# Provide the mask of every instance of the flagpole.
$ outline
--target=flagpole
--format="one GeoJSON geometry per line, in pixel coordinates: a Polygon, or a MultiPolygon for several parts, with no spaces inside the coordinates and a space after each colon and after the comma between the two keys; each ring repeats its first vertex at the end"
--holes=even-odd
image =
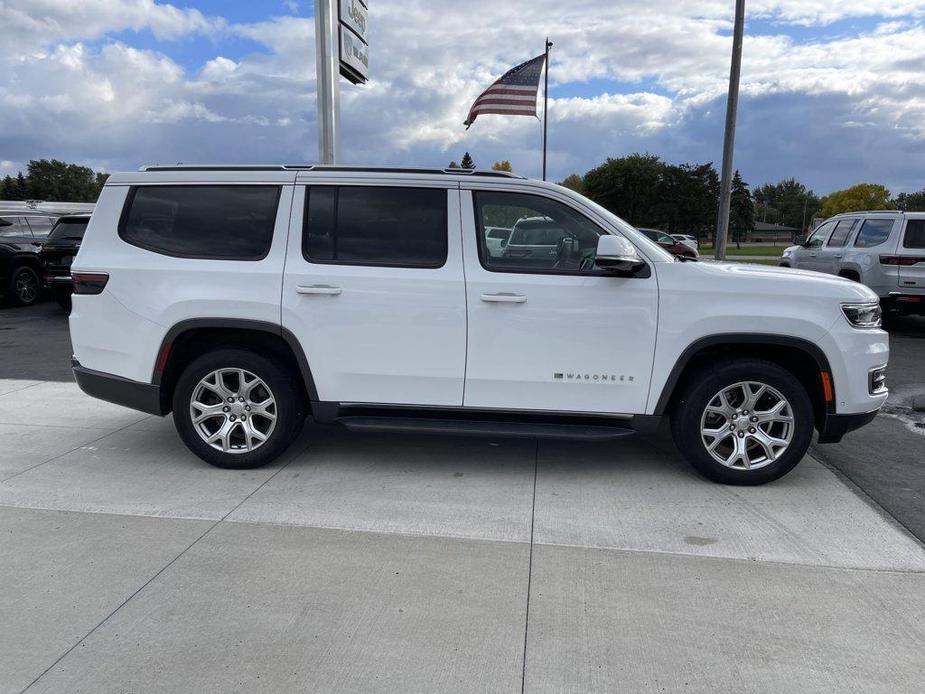
{"type": "Polygon", "coordinates": [[[543,181],[546,181],[547,162],[547,134],[548,112],[548,83],[549,61],[549,50],[553,45],[549,40],[547,35],[545,43],[545,73],[544,96],[543,136],[543,152],[542,175],[543,181]]]}

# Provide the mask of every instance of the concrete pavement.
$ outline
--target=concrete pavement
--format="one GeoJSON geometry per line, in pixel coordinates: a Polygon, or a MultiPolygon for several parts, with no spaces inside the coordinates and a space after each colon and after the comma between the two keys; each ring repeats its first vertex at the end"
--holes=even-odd
{"type": "Polygon", "coordinates": [[[925,551],[916,540],[811,458],[778,483],[758,488],[720,487],[697,477],[660,436],[599,445],[348,433],[336,427],[311,425],[278,465],[241,473],[210,468],[185,450],[169,422],[85,398],[73,384],[0,380],[0,623],[0,692],[233,691],[531,692],[588,691],[919,691],[925,676],[925,551]]]}

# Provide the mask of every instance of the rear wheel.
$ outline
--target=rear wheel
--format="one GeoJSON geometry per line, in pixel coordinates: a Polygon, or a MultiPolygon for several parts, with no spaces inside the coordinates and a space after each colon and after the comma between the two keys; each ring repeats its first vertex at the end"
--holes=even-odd
{"type": "Polygon", "coordinates": [[[718,368],[698,371],[687,383],[676,406],[671,422],[675,444],[693,466],[710,479],[727,484],[756,485],[776,480],[792,470],[804,456],[811,442],[814,425],[813,408],[806,390],[792,374],[776,364],[758,360],[739,360],[718,368]]]}
{"type": "Polygon", "coordinates": [[[24,306],[32,305],[38,302],[41,292],[41,282],[38,274],[33,268],[23,265],[14,268],[10,275],[8,293],[12,303],[15,305],[24,306]]]}
{"type": "Polygon", "coordinates": [[[305,418],[303,400],[292,376],[273,361],[248,350],[228,348],[205,354],[188,365],[178,380],[173,397],[173,416],[178,433],[192,452],[210,464],[223,468],[240,469],[259,467],[277,458],[292,442],[301,430],[305,418]]]}

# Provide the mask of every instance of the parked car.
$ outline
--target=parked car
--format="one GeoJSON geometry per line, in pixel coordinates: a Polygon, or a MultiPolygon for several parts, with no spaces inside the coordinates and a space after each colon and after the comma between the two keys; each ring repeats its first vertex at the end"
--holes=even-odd
{"type": "Polygon", "coordinates": [[[925,314],[925,212],[872,211],[841,214],[827,220],[817,227],[808,238],[798,238],[798,244],[784,250],[779,264],[783,266],[832,274],[862,283],[876,292],[885,310],[902,314],[925,314]]]}
{"type": "Polygon", "coordinates": [[[671,234],[671,236],[674,240],[687,246],[699,253],[699,242],[695,236],[684,234],[671,234]]]}
{"type": "Polygon", "coordinates": [[[498,227],[485,227],[485,234],[487,251],[491,256],[498,257],[502,256],[510,238],[512,232],[512,228],[498,227]]]}
{"type": "Polygon", "coordinates": [[[699,252],[688,245],[678,241],[665,232],[656,229],[640,228],[638,230],[671,254],[691,258],[695,258],[699,257],[699,252]]]}
{"type": "Polygon", "coordinates": [[[499,172],[302,166],[208,167],[176,166],[110,176],[72,266],[74,310],[70,318],[76,381],[90,395],[158,415],[172,414],[180,437],[195,454],[216,466],[239,469],[262,465],[278,457],[297,436],[306,415],[356,431],[422,432],[603,441],[655,430],[667,416],[679,451],[703,474],[722,483],[759,484],[781,477],[802,460],[816,428],[825,444],[872,420],[887,397],[884,375],[889,351],[876,294],[861,284],[834,277],[761,266],[685,263],[599,205],[568,189],[499,172]],[[555,255],[493,257],[487,250],[486,228],[494,219],[545,220],[562,232],[555,255]]]}
{"type": "Polygon", "coordinates": [[[566,233],[562,227],[552,220],[545,217],[526,217],[518,220],[514,226],[502,256],[512,258],[535,259],[545,263],[548,258],[556,257],[558,245],[566,233]]]}
{"type": "Polygon", "coordinates": [[[18,208],[14,209],[0,209],[0,293],[11,303],[22,306],[31,305],[39,301],[42,293],[41,268],[38,252],[43,241],[51,230],[55,217],[47,213],[18,208]]]}
{"type": "Polygon", "coordinates": [[[78,251],[91,215],[87,214],[61,216],[56,222],[40,250],[39,256],[42,263],[43,277],[43,286],[50,291],[59,305],[69,311],[71,307],[72,281],[70,271],[72,260],[78,251]]]}

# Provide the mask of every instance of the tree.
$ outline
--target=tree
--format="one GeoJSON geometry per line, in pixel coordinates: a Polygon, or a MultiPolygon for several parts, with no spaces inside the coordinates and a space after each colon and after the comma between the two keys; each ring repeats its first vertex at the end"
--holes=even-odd
{"type": "Polygon", "coordinates": [[[896,209],[909,212],[916,211],[925,211],[925,189],[912,193],[901,193],[893,200],[893,204],[896,209]]]}
{"type": "Polygon", "coordinates": [[[582,193],[584,189],[584,185],[583,178],[577,174],[573,173],[568,176],[558,184],[577,192],[582,193]]]}
{"type": "Polygon", "coordinates": [[[494,162],[492,166],[492,170],[499,171],[512,172],[513,170],[512,166],[510,161],[505,160],[494,162]]]}
{"type": "Polygon", "coordinates": [[[827,218],[840,213],[867,210],[876,210],[893,209],[889,190],[884,186],[879,184],[861,183],[842,190],[836,191],[821,199],[821,215],[827,218]]]}
{"type": "Polygon", "coordinates": [[[456,169],[461,168],[458,163],[454,160],[452,161],[451,161],[448,167],[448,168],[452,169],[456,169]]]}
{"type": "Polygon", "coordinates": [[[656,155],[639,153],[619,158],[609,158],[601,165],[587,172],[584,177],[583,186],[586,195],[606,208],[637,226],[652,226],[658,223],[656,208],[660,200],[660,191],[662,176],[665,166],[656,155]]]}
{"type": "Polygon", "coordinates": [[[743,180],[738,170],[736,170],[732,181],[729,228],[733,239],[740,249],[740,242],[748,233],[754,229],[754,207],[751,193],[747,184],[743,180]]]}
{"type": "Polygon", "coordinates": [[[5,176],[0,184],[0,199],[5,200],[17,200],[16,192],[16,185],[13,178],[9,175],[5,176]]]}
{"type": "Polygon", "coordinates": [[[818,196],[804,185],[791,177],[774,184],[765,184],[755,189],[753,193],[756,220],[797,228],[804,231],[819,211],[820,203],[818,196]]]}
{"type": "Polygon", "coordinates": [[[464,155],[461,161],[461,168],[466,169],[475,169],[476,167],[475,163],[467,150],[464,155]]]}

